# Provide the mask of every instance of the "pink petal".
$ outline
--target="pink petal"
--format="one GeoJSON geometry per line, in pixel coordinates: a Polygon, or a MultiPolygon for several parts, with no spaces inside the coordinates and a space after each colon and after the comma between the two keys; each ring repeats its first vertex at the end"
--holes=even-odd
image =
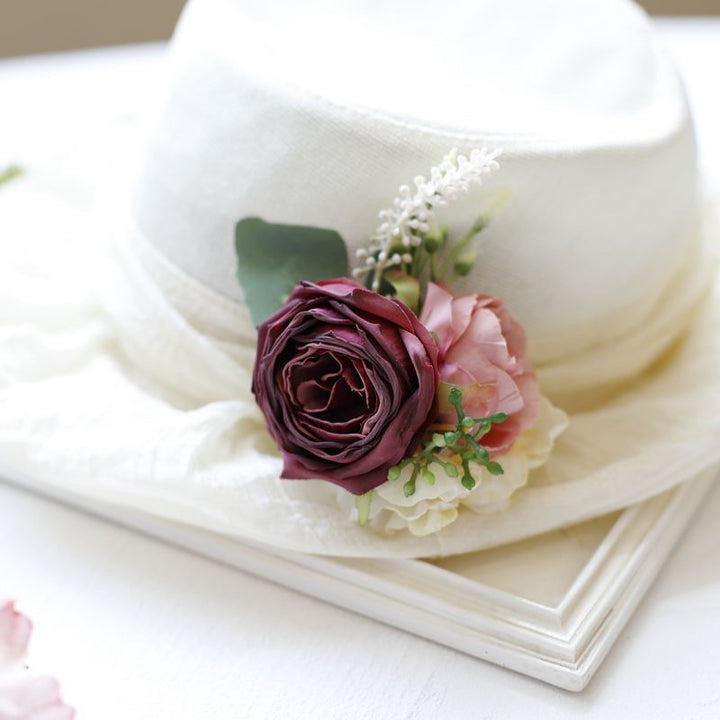
{"type": "MultiPolygon", "coordinates": [[[[509,353],[507,342],[504,336],[499,318],[490,310],[482,308],[474,311],[466,330],[453,344],[445,356],[445,362],[461,365],[472,375],[477,375],[488,362],[507,372],[514,372],[517,365],[515,358],[509,353]]],[[[480,377],[476,378],[481,381],[480,377]]]]}
{"type": "Polygon", "coordinates": [[[500,321],[502,329],[502,333],[506,340],[509,352],[513,356],[524,360],[527,369],[531,368],[525,357],[527,350],[527,341],[524,329],[520,323],[512,317],[507,307],[500,299],[490,296],[478,296],[478,307],[483,307],[487,308],[497,315],[500,321]]]}
{"type": "Polygon", "coordinates": [[[0,720],[72,720],[75,715],[74,710],[62,702],[57,681],[52,678],[43,676],[35,677],[26,672],[12,680],[3,682],[0,678],[0,720]]]}
{"type": "Polygon", "coordinates": [[[435,283],[429,283],[419,320],[436,339],[441,356],[447,351],[454,337],[453,296],[443,288],[435,283]]]}
{"type": "Polygon", "coordinates": [[[30,674],[24,666],[23,662],[32,630],[32,624],[27,617],[16,611],[12,601],[0,601],[0,720],[73,720],[76,711],[62,702],[57,681],[49,677],[37,677],[30,674]]]}
{"type": "Polygon", "coordinates": [[[13,601],[0,601],[0,669],[21,661],[25,654],[32,630],[32,624],[28,618],[15,610],[13,601]]]}

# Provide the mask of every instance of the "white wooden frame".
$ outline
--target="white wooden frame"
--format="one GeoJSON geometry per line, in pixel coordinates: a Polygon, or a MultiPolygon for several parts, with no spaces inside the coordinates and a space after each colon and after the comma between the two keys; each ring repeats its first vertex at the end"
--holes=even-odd
{"type": "MultiPolygon", "coordinates": [[[[532,593],[508,592],[423,560],[339,559],[291,553],[173,523],[136,512],[37,487],[30,489],[224,564],[270,580],[388,624],[568,690],[579,691],[589,682],[708,490],[717,473],[715,467],[690,482],[618,514],[558,603],[545,603],[523,597],[532,593]]],[[[552,559],[563,561],[556,547],[548,555],[548,572],[553,572],[552,559]]],[[[542,550],[543,536],[533,541],[542,550]]],[[[482,553],[477,553],[477,562],[482,564],[482,553]]]]}

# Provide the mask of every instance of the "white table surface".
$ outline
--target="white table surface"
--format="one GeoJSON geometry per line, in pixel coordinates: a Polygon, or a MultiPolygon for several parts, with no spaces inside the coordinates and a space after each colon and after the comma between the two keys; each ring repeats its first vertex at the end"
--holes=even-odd
{"type": "MultiPolygon", "coordinates": [[[[105,720],[225,720],[267,718],[371,718],[375,719],[466,718],[592,718],[720,719],[720,486],[713,492],[588,689],[578,696],[567,693],[205,560],[134,533],[0,484],[0,596],[13,596],[36,625],[30,654],[33,668],[59,676],[66,699],[78,709],[78,717],[105,720]]],[[[0,62],[0,167],[11,160],[31,166],[46,161],[70,141],[80,142],[88,129],[110,116],[117,118],[150,98],[162,48],[138,47],[119,50],[94,51],[0,62]]],[[[697,118],[704,169],[714,185],[720,188],[720,20],[664,20],[658,24],[686,77],[697,118]]]]}

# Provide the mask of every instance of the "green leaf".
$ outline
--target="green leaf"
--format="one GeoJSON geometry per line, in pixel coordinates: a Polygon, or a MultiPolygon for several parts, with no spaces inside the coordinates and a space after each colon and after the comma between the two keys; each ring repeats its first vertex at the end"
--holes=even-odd
{"type": "Polygon", "coordinates": [[[243,218],[236,224],[235,243],[238,262],[237,277],[244,292],[246,301],[255,323],[259,325],[282,306],[283,300],[301,280],[314,281],[346,276],[348,272],[347,250],[341,236],[335,231],[306,226],[299,226],[269,223],[259,218],[243,218]]]}

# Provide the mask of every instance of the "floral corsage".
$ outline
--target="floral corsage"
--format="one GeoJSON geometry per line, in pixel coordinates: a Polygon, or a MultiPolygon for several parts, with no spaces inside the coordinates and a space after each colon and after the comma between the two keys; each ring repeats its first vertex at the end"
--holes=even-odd
{"type": "Polygon", "coordinates": [[[468,158],[451,151],[428,178],[416,177],[414,190],[402,185],[393,207],[380,213],[380,225],[365,247],[357,251],[358,264],[350,279],[345,244],[336,232],[311,227],[273,224],[249,217],[237,223],[238,276],[259,331],[252,390],[283,459],[282,478],[326,480],[339,486],[338,501],[361,524],[386,533],[406,529],[418,536],[436,532],[457,518],[460,505],[477,511],[502,506],[514,491],[526,483],[529,471],[547,461],[555,439],[567,425],[567,416],[543,398],[527,355],[525,332],[500,299],[478,294],[455,296],[452,281],[470,271],[477,256],[471,243],[487,224],[493,211],[483,214],[461,238],[453,242],[436,212],[498,168],[497,152],[474,150],[468,158]]]}

